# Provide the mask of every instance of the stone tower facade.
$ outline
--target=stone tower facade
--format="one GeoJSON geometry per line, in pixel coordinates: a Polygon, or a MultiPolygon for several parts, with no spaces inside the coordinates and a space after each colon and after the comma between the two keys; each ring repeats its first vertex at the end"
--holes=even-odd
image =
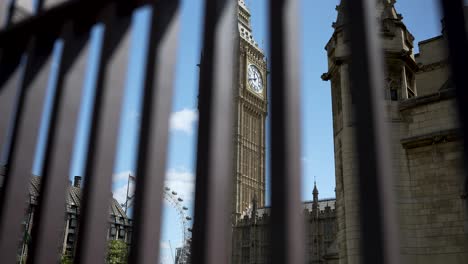
{"type": "Polygon", "coordinates": [[[235,166],[233,174],[234,185],[233,210],[233,218],[237,219],[243,212],[249,208],[253,199],[256,199],[258,206],[262,208],[265,204],[265,144],[266,132],[265,125],[267,113],[267,63],[263,52],[255,41],[252,32],[250,17],[250,12],[243,0],[238,0],[238,27],[240,51],[239,56],[239,80],[237,93],[235,99],[237,121],[235,127],[234,139],[235,145],[235,166]]]}
{"type": "MultiPolygon", "coordinates": [[[[466,193],[462,189],[462,156],[460,139],[456,137],[458,125],[454,108],[453,87],[450,87],[447,60],[443,42],[430,40],[419,43],[421,55],[414,55],[413,48],[414,38],[403,22],[403,17],[394,9],[395,0],[377,0],[377,17],[376,22],[380,23],[380,35],[384,53],[385,72],[384,99],[386,120],[390,129],[395,186],[390,186],[397,194],[397,203],[400,231],[400,250],[403,263],[468,263],[468,251],[465,226],[467,220],[464,208],[466,193]]],[[[357,167],[357,153],[354,144],[355,124],[352,111],[353,103],[348,75],[349,61],[349,41],[344,32],[345,23],[343,4],[337,6],[338,16],[333,26],[335,31],[326,46],[329,68],[322,78],[331,82],[335,155],[336,197],[336,211],[338,222],[338,234],[337,238],[340,262],[349,264],[360,263],[360,239],[357,167]]]]}
{"type": "MultiPolygon", "coordinates": [[[[317,187],[314,185],[313,200],[303,202],[303,209],[302,213],[304,217],[306,245],[306,263],[311,264],[338,264],[338,250],[336,242],[336,234],[337,230],[335,208],[335,199],[319,199],[319,193],[317,187]]],[[[270,232],[271,212],[270,207],[257,207],[255,198],[250,208],[241,215],[233,229],[233,243],[232,264],[243,264],[248,263],[265,264],[272,263],[271,255],[270,232]]]]}

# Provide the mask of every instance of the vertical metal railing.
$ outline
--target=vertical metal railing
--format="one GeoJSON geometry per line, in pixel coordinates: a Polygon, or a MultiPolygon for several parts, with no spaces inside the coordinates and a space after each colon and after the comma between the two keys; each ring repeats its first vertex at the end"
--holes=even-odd
{"type": "Polygon", "coordinates": [[[153,263],[159,259],[159,250],[164,181],[166,168],[168,132],[173,90],[173,84],[179,28],[179,12],[180,0],[164,0],[151,7],[146,33],[148,42],[144,51],[145,56],[143,78],[143,92],[142,115],[139,139],[139,147],[137,159],[136,200],[134,219],[134,230],[135,238],[132,242],[130,263],[153,263]]]}
{"type": "Polygon", "coordinates": [[[15,0],[5,0],[0,3],[0,28],[7,27],[11,22],[14,8],[15,0]]]}
{"type": "Polygon", "coordinates": [[[227,263],[230,257],[231,237],[230,233],[231,201],[231,195],[232,173],[232,167],[234,107],[234,90],[237,84],[237,71],[238,37],[236,33],[236,23],[237,1],[225,0],[206,0],[205,5],[205,11],[203,45],[203,56],[199,97],[199,127],[198,131],[195,206],[195,214],[193,230],[192,255],[192,263],[197,264],[227,263]]]}
{"type": "MultiPolygon", "coordinates": [[[[20,73],[16,87],[17,92],[12,99],[14,101],[11,113],[11,119],[5,118],[8,122],[5,146],[2,146],[3,156],[7,165],[6,170],[6,177],[1,195],[0,228],[0,251],[4,252],[4,259],[7,263],[15,260],[17,243],[12,243],[12,238],[20,238],[21,224],[26,204],[29,181],[29,175],[31,174],[34,157],[34,151],[30,151],[35,144],[35,136],[39,126],[42,106],[45,96],[47,75],[50,71],[50,56],[53,40],[49,34],[43,32],[43,34],[35,34],[23,41],[29,42],[27,48],[21,56],[20,73]]],[[[2,49],[2,57],[8,55],[9,49],[2,49]]],[[[15,48],[11,45],[10,50],[15,48]]]]}
{"type": "Polygon", "coordinates": [[[352,111],[356,121],[356,131],[355,140],[357,148],[358,175],[359,211],[361,236],[360,241],[361,245],[362,263],[399,263],[399,252],[397,236],[396,212],[394,206],[392,162],[390,153],[389,130],[387,126],[383,102],[383,85],[384,75],[383,52],[378,33],[379,26],[376,22],[376,0],[346,0],[345,5],[348,23],[345,34],[349,34],[351,57],[350,70],[349,74],[351,83],[351,95],[354,102],[352,111]]]}
{"type": "Polygon", "coordinates": [[[73,112],[77,112],[77,106],[69,113],[64,106],[67,93],[69,89],[65,90],[64,83],[66,75],[66,70],[69,66],[71,45],[75,43],[72,38],[72,24],[67,24],[64,28],[60,38],[56,40],[52,56],[52,63],[48,86],[48,92],[45,98],[50,98],[50,109],[45,108],[42,116],[50,114],[49,122],[45,123],[47,138],[43,169],[38,175],[42,175],[41,194],[39,198],[39,208],[36,218],[36,223],[33,227],[32,237],[33,239],[30,255],[29,262],[33,260],[37,263],[50,263],[56,261],[56,249],[60,244],[59,240],[63,223],[63,213],[65,210],[65,201],[56,197],[65,197],[66,193],[67,177],[63,176],[68,174],[68,166],[71,160],[72,145],[67,139],[69,135],[74,133],[74,126],[76,118],[73,118],[73,112]]]}
{"type": "MultiPolygon", "coordinates": [[[[147,43],[143,43],[145,57],[142,87],[143,91],[142,118],[139,137],[134,231],[130,259],[130,263],[153,263],[159,256],[159,246],[163,184],[167,154],[168,124],[172,100],[174,71],[180,19],[180,0],[128,1],[107,0],[96,3],[89,1],[69,1],[15,25],[8,22],[0,33],[0,96],[8,95],[13,102],[11,111],[2,113],[0,128],[7,130],[1,145],[7,168],[0,203],[0,259],[5,263],[15,263],[29,182],[34,156],[31,146],[35,146],[42,113],[50,113],[50,120],[46,124],[46,145],[43,162],[41,194],[35,218],[29,263],[55,263],[59,257],[56,249],[65,212],[66,185],[73,146],[68,142],[75,132],[81,87],[66,87],[65,81],[73,64],[86,45],[91,45],[88,66],[97,70],[88,74],[94,89],[93,110],[85,168],[86,174],[76,263],[104,262],[109,205],[123,87],[111,87],[108,82],[114,57],[126,55],[120,50],[129,26],[132,13],[137,7],[146,6],[149,10],[147,43]],[[1,93],[16,73],[15,93],[1,93]],[[49,108],[45,107],[45,99],[50,100],[49,108]]],[[[192,263],[229,263],[231,251],[231,191],[234,109],[234,90],[238,84],[238,37],[236,33],[236,0],[206,0],[203,42],[203,67],[199,97],[199,120],[194,230],[192,245],[192,263]]],[[[395,215],[390,151],[382,101],[383,64],[374,12],[375,0],[348,0],[346,5],[349,24],[347,30],[351,43],[350,75],[357,127],[356,139],[358,154],[360,192],[359,207],[361,211],[362,263],[399,263],[399,248],[395,215]]],[[[300,116],[299,109],[300,66],[298,0],[270,0],[269,6],[271,81],[271,187],[272,193],[271,254],[272,263],[304,263],[303,221],[300,213],[300,116]]],[[[462,131],[466,135],[466,118],[468,50],[462,0],[442,0],[454,82],[456,87],[462,131]]],[[[2,17],[11,18],[11,10],[0,10],[2,17]]],[[[465,141],[465,160],[468,155],[465,141]]]]}
{"type": "MultiPolygon", "coordinates": [[[[441,0],[441,5],[445,24],[445,28],[447,33],[448,43],[449,58],[452,80],[455,86],[458,104],[458,117],[460,122],[465,158],[465,162],[468,158],[468,142],[467,138],[468,133],[467,120],[468,86],[468,81],[467,77],[468,69],[468,39],[466,34],[467,30],[466,25],[466,18],[464,12],[465,9],[463,0],[441,0]]],[[[464,178],[464,190],[465,200],[468,193],[468,169],[465,164],[465,175],[461,176],[464,178]]],[[[468,203],[465,202],[466,209],[468,213],[468,203]]]]}
{"type": "MultiPolygon", "coordinates": [[[[110,81],[112,59],[117,56],[121,56],[117,50],[129,26],[129,17],[119,17],[119,7],[116,3],[111,3],[102,9],[98,15],[100,22],[93,27],[92,31],[95,43],[92,48],[96,49],[96,57],[90,59],[89,67],[95,68],[95,72],[89,72],[92,76],[94,90],[92,108],[92,114],[90,122],[90,131],[84,170],[85,180],[84,188],[76,257],[76,263],[89,263],[101,259],[105,260],[107,245],[106,240],[109,215],[109,203],[112,198],[111,193],[112,178],[114,170],[114,161],[118,139],[118,132],[122,100],[124,92],[123,85],[111,86],[110,81]]],[[[121,80],[115,83],[123,83],[124,76],[117,76],[121,80]]]]}
{"type": "Polygon", "coordinates": [[[300,74],[299,51],[299,0],[270,0],[269,16],[271,79],[270,91],[271,115],[271,136],[270,140],[271,152],[270,170],[271,174],[271,224],[270,228],[271,242],[271,257],[272,263],[304,263],[305,256],[304,224],[301,213],[300,192],[301,171],[300,166],[301,141],[300,132],[300,74]]]}

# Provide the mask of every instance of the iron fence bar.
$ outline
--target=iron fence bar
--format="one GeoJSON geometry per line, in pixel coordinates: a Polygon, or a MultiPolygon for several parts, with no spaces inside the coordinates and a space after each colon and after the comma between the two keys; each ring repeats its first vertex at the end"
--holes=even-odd
{"type": "Polygon", "coordinates": [[[28,40],[31,35],[40,35],[48,33],[55,32],[57,35],[61,33],[62,26],[69,21],[75,21],[78,28],[81,25],[89,26],[87,25],[102,22],[103,17],[98,15],[101,10],[109,4],[115,3],[123,8],[119,8],[119,14],[124,15],[131,15],[134,9],[144,4],[155,0],[101,0],[97,1],[79,0],[69,0],[50,8],[43,12],[42,11],[17,23],[11,25],[0,32],[0,48],[12,43],[21,44],[28,40]]]}
{"type": "Polygon", "coordinates": [[[206,0],[205,5],[205,13],[203,47],[203,58],[200,76],[201,80],[199,90],[199,120],[197,152],[195,211],[191,256],[194,264],[228,263],[230,258],[231,238],[231,223],[232,163],[234,119],[233,99],[235,86],[237,88],[238,55],[238,35],[236,28],[236,22],[237,2],[232,0],[206,0]]]}
{"type": "MultiPolygon", "coordinates": [[[[30,61],[32,52],[36,50],[37,38],[33,37],[40,35],[32,34],[23,36],[22,41],[16,43],[11,39],[2,39],[2,34],[0,34],[0,41],[3,45],[0,50],[0,92],[5,89],[3,85],[12,75],[16,68],[20,73],[20,80],[14,80],[20,82],[24,83],[16,88],[10,88],[16,90],[16,97],[10,98],[10,94],[0,99],[0,103],[7,105],[4,100],[12,100],[13,104],[9,122],[5,122],[0,132],[1,139],[5,142],[0,141],[0,165],[6,165],[9,161],[14,139],[16,132],[18,121],[18,114],[21,109],[19,109],[23,104],[23,95],[30,80],[34,79],[35,75],[34,69],[38,69],[41,67],[32,67],[30,61]],[[29,66],[29,70],[25,68],[29,66]]],[[[5,1],[4,5],[9,5],[6,9],[6,16],[1,29],[9,27],[12,21],[14,9],[16,4],[16,0],[5,1]]],[[[35,9],[36,13],[40,11],[42,7],[42,1],[37,1],[35,9]]],[[[23,32],[13,32],[12,36],[19,36],[23,32]]]]}
{"type": "MultiPolygon", "coordinates": [[[[6,89],[5,84],[9,81],[12,75],[19,67],[23,55],[26,50],[26,46],[29,41],[26,39],[24,43],[10,43],[10,46],[1,48],[0,51],[0,94],[6,89]]],[[[0,100],[4,100],[4,98],[0,98],[0,100]]]]}
{"type": "MultiPolygon", "coordinates": [[[[60,17],[60,11],[63,11],[62,5],[49,11],[45,15],[38,13],[41,9],[42,1],[38,1],[35,9],[37,14],[19,23],[10,26],[0,32],[0,105],[6,116],[10,116],[11,122],[3,122],[0,126],[0,147],[2,152],[0,161],[0,165],[6,165],[9,159],[12,146],[12,136],[16,134],[16,121],[18,110],[21,91],[15,87],[11,87],[7,82],[11,81],[10,78],[15,75],[15,69],[19,69],[19,71],[24,71],[23,67],[25,67],[26,63],[20,63],[23,57],[28,48],[26,47],[32,38],[31,36],[38,36],[39,38],[47,40],[44,46],[51,46],[56,37],[60,34],[61,28],[65,22],[64,17],[60,17]],[[4,110],[10,106],[11,109],[4,110]],[[16,92],[16,95],[10,94],[16,92]]],[[[43,60],[36,60],[38,64],[30,68],[29,78],[24,80],[30,82],[42,67],[43,60]]],[[[25,83],[25,88],[30,84],[25,83]]]]}
{"type": "MultiPolygon", "coordinates": [[[[11,158],[14,146],[14,139],[18,132],[18,124],[22,117],[20,117],[20,112],[24,102],[24,96],[35,78],[37,78],[39,72],[43,70],[45,62],[49,60],[49,56],[52,50],[54,40],[55,36],[52,34],[46,34],[33,37],[28,47],[22,55],[20,50],[13,48],[13,52],[20,52],[15,55],[21,57],[20,61],[17,67],[20,76],[18,80],[19,85],[14,84],[15,87],[9,87],[6,89],[14,89],[12,97],[8,96],[4,99],[0,99],[2,103],[6,100],[11,100],[10,104],[12,109],[9,109],[10,115],[6,117],[7,122],[4,123],[3,139],[3,144],[1,147],[1,162],[8,164],[11,162],[11,158]]],[[[13,72],[8,72],[11,68],[6,65],[7,71],[1,73],[11,76],[13,72]]],[[[4,49],[5,54],[11,49],[4,49]]],[[[5,87],[1,87],[3,91],[5,87]]],[[[6,81],[7,78],[1,81],[6,81]]],[[[2,55],[9,56],[4,54],[2,55]]]]}
{"type": "MultiPolygon", "coordinates": [[[[8,117],[10,113],[14,121],[18,106],[12,103],[20,97],[14,95],[17,90],[13,85],[17,78],[18,72],[22,70],[21,59],[26,51],[31,36],[40,36],[43,38],[50,39],[52,43],[60,34],[62,25],[66,22],[66,17],[61,17],[63,10],[65,14],[70,15],[70,19],[76,21],[86,32],[86,27],[90,27],[90,23],[93,23],[89,17],[96,10],[92,9],[86,11],[87,16],[77,16],[76,13],[69,13],[68,3],[73,2],[84,2],[82,1],[68,1],[66,6],[65,4],[49,10],[44,14],[39,14],[20,22],[0,31],[0,108],[5,117],[8,117]]],[[[11,124],[8,129],[9,122],[1,122],[0,127],[0,146],[2,149],[2,157],[0,161],[0,165],[5,165],[9,157],[11,141],[8,137],[14,133],[7,131],[15,128],[11,124]]],[[[41,68],[41,64],[39,63],[33,69],[29,79],[33,78],[41,68]]],[[[76,5],[71,7],[77,7],[76,5]]]]}
{"type": "Polygon", "coordinates": [[[1,2],[0,3],[0,26],[1,24],[0,29],[1,27],[5,28],[9,26],[11,22],[13,13],[15,0],[5,0],[1,2]]]}
{"type": "Polygon", "coordinates": [[[351,93],[354,103],[354,116],[356,120],[356,132],[355,137],[358,153],[358,171],[357,171],[359,186],[358,191],[359,197],[362,263],[399,263],[398,232],[394,204],[392,162],[389,143],[389,136],[383,102],[383,81],[384,77],[383,58],[376,21],[376,9],[375,0],[348,0],[345,4],[348,24],[346,29],[351,41],[351,58],[350,67],[351,93]]]}
{"type": "Polygon", "coordinates": [[[44,61],[48,59],[50,53],[49,40],[45,39],[41,39],[33,37],[30,47],[26,55],[22,72],[17,89],[18,92],[15,98],[14,107],[9,125],[5,151],[6,163],[6,172],[5,183],[2,189],[1,195],[0,240],[0,255],[3,261],[7,263],[12,263],[15,261],[16,251],[18,244],[13,242],[20,238],[21,223],[24,216],[25,210],[27,203],[27,195],[32,169],[34,158],[34,151],[32,151],[36,144],[36,133],[39,127],[42,104],[45,96],[46,78],[42,78],[48,73],[50,62],[45,65],[44,61]],[[42,71],[39,78],[34,79],[34,69],[39,66],[42,71]]]}
{"type": "MultiPolygon", "coordinates": [[[[468,97],[468,81],[465,76],[468,72],[468,41],[466,33],[467,31],[464,13],[465,8],[463,0],[441,0],[441,4],[444,17],[445,27],[447,34],[448,41],[449,59],[451,67],[451,77],[456,89],[458,112],[458,116],[460,121],[461,131],[464,146],[465,162],[468,158],[468,135],[467,118],[466,118],[468,111],[467,107],[468,97]]],[[[468,169],[465,164],[464,183],[464,194],[462,195],[465,200],[468,196],[468,169]]],[[[468,213],[468,203],[465,202],[466,209],[468,213]]]]}
{"type": "Polygon", "coordinates": [[[302,208],[300,198],[301,171],[300,166],[300,95],[299,32],[298,22],[299,14],[299,0],[271,0],[269,8],[270,55],[271,71],[270,101],[271,105],[271,136],[270,140],[271,154],[270,170],[271,174],[271,224],[270,228],[271,248],[271,257],[272,263],[304,263],[305,253],[302,208]]]}
{"type": "Polygon", "coordinates": [[[48,128],[45,136],[46,140],[42,169],[40,173],[41,177],[41,187],[38,206],[35,215],[33,227],[31,250],[29,254],[28,263],[56,263],[59,259],[57,248],[60,248],[60,241],[65,215],[68,175],[70,171],[70,164],[73,151],[73,142],[79,109],[79,102],[81,98],[81,87],[66,86],[66,78],[71,65],[87,40],[86,36],[74,37],[74,25],[70,23],[65,26],[62,36],[55,42],[54,65],[50,76],[48,96],[50,108],[44,108],[43,117],[50,114],[50,120],[44,122],[48,128]]]}
{"type": "Polygon", "coordinates": [[[19,66],[21,60],[22,54],[14,54],[20,57],[16,63],[8,59],[0,58],[0,78],[4,78],[4,84],[0,81],[0,111],[4,117],[0,123],[0,166],[5,166],[7,162],[9,153],[9,135],[8,130],[12,129],[10,120],[14,120],[14,115],[10,115],[15,112],[15,103],[18,93],[18,84],[24,70],[24,66],[19,66]]]}
{"type": "Polygon", "coordinates": [[[83,197],[77,248],[76,263],[103,263],[107,249],[106,238],[109,222],[109,213],[111,198],[111,187],[114,168],[114,160],[118,138],[118,130],[120,121],[121,101],[123,96],[122,73],[117,76],[112,76],[119,80],[116,85],[110,86],[109,82],[111,73],[109,67],[116,64],[109,64],[112,56],[116,57],[121,54],[114,54],[114,50],[120,43],[129,25],[129,17],[117,17],[119,11],[117,4],[111,4],[102,10],[103,23],[96,25],[93,31],[96,42],[92,44],[92,49],[96,49],[94,54],[89,57],[95,56],[96,60],[91,62],[90,66],[95,68],[95,72],[88,72],[93,76],[94,96],[92,107],[92,115],[90,125],[89,141],[86,153],[83,197]]]}
{"type": "MultiPolygon", "coordinates": [[[[24,104],[24,99],[26,92],[26,88],[30,83],[29,79],[31,74],[29,69],[33,66],[30,66],[33,47],[37,39],[33,38],[29,43],[26,52],[21,54],[18,65],[16,67],[18,77],[13,80],[12,87],[7,87],[13,90],[8,98],[2,98],[2,101],[7,100],[11,102],[11,113],[8,115],[3,123],[3,140],[0,151],[0,160],[5,166],[11,162],[11,156],[13,149],[14,141],[13,141],[17,131],[19,122],[19,112],[24,104]]],[[[8,50],[4,50],[4,52],[8,52],[8,50]]],[[[3,86],[1,90],[5,89],[3,86]]],[[[10,72],[9,77],[12,75],[10,72]]]]}
{"type": "Polygon", "coordinates": [[[176,0],[166,0],[150,6],[151,10],[148,28],[148,42],[144,44],[144,51],[145,55],[143,79],[141,85],[143,85],[143,94],[142,115],[139,136],[139,140],[137,157],[135,203],[133,234],[130,263],[155,263],[159,258],[160,236],[164,183],[166,168],[168,134],[169,126],[169,118],[171,110],[176,56],[179,28],[179,10],[180,2],[176,0]]]}

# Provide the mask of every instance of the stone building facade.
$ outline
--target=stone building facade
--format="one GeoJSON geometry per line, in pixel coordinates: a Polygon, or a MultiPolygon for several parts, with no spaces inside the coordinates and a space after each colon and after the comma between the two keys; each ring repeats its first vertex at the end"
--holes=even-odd
{"type": "MultiPolygon", "coordinates": [[[[337,224],[335,210],[335,199],[323,199],[319,200],[316,185],[313,192],[314,197],[313,201],[307,201],[303,203],[303,207],[304,223],[306,227],[306,255],[307,263],[316,264],[338,264],[338,249],[336,243],[337,224]]],[[[257,203],[254,198],[249,208],[242,215],[233,230],[233,249],[232,264],[239,264],[251,263],[260,264],[264,264],[271,263],[270,246],[269,242],[270,232],[269,226],[270,218],[270,207],[257,208],[257,203]]]]}
{"type": "MultiPolygon", "coordinates": [[[[414,54],[414,38],[403,22],[403,17],[396,12],[394,0],[377,0],[378,21],[381,25],[380,33],[384,50],[385,66],[385,86],[384,96],[387,122],[391,133],[395,186],[390,186],[397,194],[397,204],[400,229],[400,250],[403,263],[468,263],[467,218],[465,210],[466,190],[462,189],[463,158],[461,140],[457,132],[459,126],[455,107],[454,88],[451,84],[445,48],[445,35],[439,36],[419,43],[420,54],[414,54]]],[[[360,239],[357,172],[356,149],[354,143],[355,124],[352,112],[352,101],[348,76],[349,54],[349,42],[344,33],[343,5],[337,6],[338,16],[333,26],[335,30],[326,47],[329,69],[322,77],[331,82],[334,132],[336,185],[336,210],[338,222],[338,235],[339,263],[360,263],[360,239]]]]}
{"type": "MultiPolygon", "coordinates": [[[[74,257],[75,253],[79,222],[79,217],[81,209],[81,177],[76,176],[73,185],[68,186],[66,201],[66,212],[64,222],[62,237],[62,243],[57,249],[62,256],[74,257]]],[[[36,208],[38,203],[40,188],[40,177],[36,176],[32,176],[30,181],[29,192],[29,199],[25,219],[23,226],[23,238],[18,253],[18,257],[21,263],[27,259],[28,253],[28,245],[31,240],[31,235],[36,208]]],[[[130,246],[132,231],[132,221],[128,217],[118,202],[113,198],[111,204],[109,211],[109,227],[107,237],[108,240],[123,240],[130,246]]]]}

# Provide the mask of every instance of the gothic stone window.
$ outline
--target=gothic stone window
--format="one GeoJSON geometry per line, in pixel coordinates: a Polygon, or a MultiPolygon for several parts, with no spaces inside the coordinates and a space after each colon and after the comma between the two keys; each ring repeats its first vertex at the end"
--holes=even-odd
{"type": "Polygon", "coordinates": [[[398,77],[394,76],[390,76],[386,78],[386,85],[385,98],[386,100],[397,101],[400,99],[399,93],[400,83],[398,77]]]}
{"type": "Polygon", "coordinates": [[[333,99],[332,102],[333,112],[337,115],[339,115],[342,111],[341,92],[341,80],[339,76],[338,74],[338,76],[334,78],[331,80],[332,84],[332,95],[333,99]]]}
{"type": "Polygon", "coordinates": [[[67,242],[70,243],[74,243],[75,239],[75,235],[73,233],[69,233],[67,238],[67,242]]]}
{"type": "Polygon", "coordinates": [[[414,83],[414,78],[413,74],[410,70],[406,70],[406,76],[407,88],[408,98],[412,98],[416,96],[416,91],[414,83]]]}
{"type": "Polygon", "coordinates": [[[71,219],[70,217],[69,223],[69,227],[72,228],[76,228],[77,226],[77,219],[72,217],[71,219]]]}

